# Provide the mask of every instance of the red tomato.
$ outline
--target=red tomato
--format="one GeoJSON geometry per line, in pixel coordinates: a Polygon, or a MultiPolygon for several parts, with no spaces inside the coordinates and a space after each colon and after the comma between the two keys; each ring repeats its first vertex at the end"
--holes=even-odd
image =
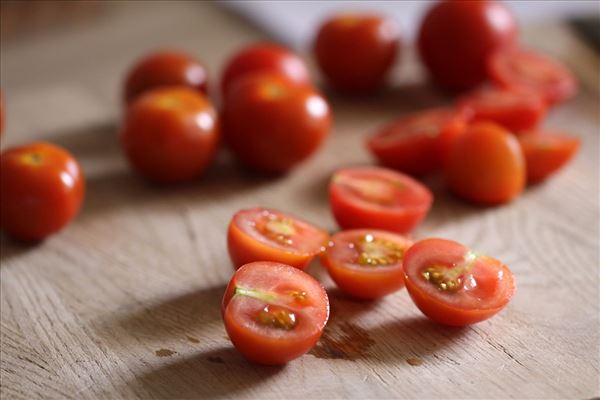
{"type": "Polygon", "coordinates": [[[227,241],[229,254],[233,263],[236,268],[248,263],[256,261],[271,261],[284,263],[303,270],[326,244],[329,236],[327,232],[291,215],[265,208],[254,208],[239,211],[234,215],[229,225],[227,241]]]}
{"type": "Polygon", "coordinates": [[[466,113],[471,115],[473,121],[491,121],[499,124],[514,133],[536,127],[545,115],[546,109],[546,105],[544,100],[536,94],[532,92],[520,90],[485,89],[477,91],[458,100],[458,107],[466,113]]]}
{"type": "Polygon", "coordinates": [[[449,187],[456,194],[463,198],[477,203],[494,204],[509,202],[522,192],[525,182],[525,164],[522,151],[516,138],[505,129],[493,123],[480,122],[472,125],[456,140],[451,149],[446,167],[446,175],[449,187]]]}
{"type": "Polygon", "coordinates": [[[17,239],[39,241],[59,230],[72,220],[78,212],[81,206],[85,190],[84,176],[76,159],[67,151],[57,146],[47,143],[34,143],[5,150],[0,156],[0,228],[17,239]]]}
{"type": "Polygon", "coordinates": [[[121,133],[122,146],[133,168],[142,175],[157,182],[171,183],[189,180],[201,174],[214,157],[218,146],[219,132],[217,113],[210,102],[204,95],[186,87],[166,87],[153,90],[137,98],[129,107],[121,133]]]}
{"type": "Polygon", "coordinates": [[[393,20],[381,16],[364,14],[349,14],[336,16],[326,21],[321,27],[315,40],[314,49],[318,63],[327,80],[338,90],[353,93],[360,93],[372,91],[382,85],[396,57],[400,41],[399,28],[393,20]]]}
{"type": "Polygon", "coordinates": [[[233,276],[226,290],[222,304],[222,314],[226,330],[234,346],[249,360],[262,364],[272,365],[283,364],[301,356],[310,350],[318,341],[327,322],[329,314],[329,303],[327,295],[321,284],[309,275],[288,265],[270,262],[255,262],[242,266],[233,276]]]}
{"type": "Polygon", "coordinates": [[[311,87],[291,84],[281,77],[271,74],[259,74],[249,76],[237,82],[228,93],[225,99],[223,112],[225,138],[231,150],[242,162],[256,169],[273,173],[285,172],[306,159],[317,149],[329,132],[331,124],[331,113],[327,101],[311,87]]]}
{"type": "Polygon", "coordinates": [[[271,73],[276,74],[294,84],[306,85],[310,84],[310,78],[308,70],[302,59],[290,50],[274,44],[268,43],[259,43],[245,48],[234,56],[226,65],[222,79],[221,86],[224,97],[234,82],[245,76],[258,73],[271,73]]]}
{"type": "Polygon", "coordinates": [[[489,74],[492,80],[501,87],[512,89],[527,89],[540,95],[550,105],[562,102],[575,95],[577,91],[577,82],[575,78],[567,68],[559,62],[545,55],[533,51],[516,48],[508,48],[495,52],[490,58],[488,64],[489,74]]]}
{"type": "Polygon", "coordinates": [[[127,103],[131,102],[134,98],[151,89],[167,86],[186,86],[196,90],[204,94],[207,92],[207,80],[208,78],[206,69],[202,63],[185,53],[177,51],[163,51],[151,54],[140,60],[130,71],[127,76],[125,83],[125,99],[127,103]]]}
{"type": "Polygon", "coordinates": [[[321,256],[321,260],[338,287],[354,297],[362,299],[373,299],[381,297],[401,289],[404,285],[402,262],[405,253],[412,243],[408,238],[388,232],[376,230],[346,230],[333,235],[326,250],[321,256]]]}
{"type": "Polygon", "coordinates": [[[578,151],[581,141],[577,138],[568,136],[558,133],[540,133],[542,134],[521,135],[519,139],[525,158],[527,173],[527,181],[530,183],[535,183],[543,180],[560,169],[569,162],[578,151]]]}
{"type": "Polygon", "coordinates": [[[405,255],[403,263],[406,287],[411,297],[419,309],[429,318],[439,323],[454,326],[468,325],[488,319],[506,306],[515,293],[516,285],[512,272],[498,260],[472,252],[460,243],[443,239],[426,239],[418,242],[409,248],[405,255]]]}
{"type": "Polygon", "coordinates": [[[489,56],[498,49],[511,44],[515,41],[517,34],[517,28],[513,15],[502,3],[495,1],[465,1],[445,0],[434,5],[427,13],[422,23],[418,37],[418,47],[420,55],[432,78],[439,85],[451,90],[464,90],[473,88],[486,80],[487,76],[486,64],[489,56]]]}
{"type": "Polygon", "coordinates": [[[414,175],[423,175],[437,170],[442,164],[447,155],[452,142],[459,136],[466,127],[467,123],[464,115],[454,110],[445,108],[420,112],[402,117],[385,126],[367,141],[367,145],[370,150],[384,166],[396,169],[414,175]]]}
{"type": "Polygon", "coordinates": [[[410,231],[419,224],[428,212],[433,200],[432,194],[424,185],[408,176],[388,169],[375,167],[356,167],[338,170],[333,176],[329,188],[329,197],[331,209],[338,224],[344,229],[368,228],[385,230],[400,233],[405,233],[410,231]]]}

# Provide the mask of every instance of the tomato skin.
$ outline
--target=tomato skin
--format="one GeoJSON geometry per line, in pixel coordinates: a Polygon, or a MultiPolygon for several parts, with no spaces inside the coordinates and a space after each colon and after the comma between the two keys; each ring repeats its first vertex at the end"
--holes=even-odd
{"type": "Polygon", "coordinates": [[[404,276],[401,259],[392,265],[380,266],[371,266],[353,267],[349,260],[342,260],[338,258],[341,253],[335,247],[345,246],[357,239],[366,235],[371,235],[379,239],[384,239],[395,244],[404,252],[412,245],[412,241],[402,236],[385,231],[356,229],[358,230],[348,230],[339,232],[332,236],[330,243],[325,252],[321,253],[321,261],[336,284],[342,291],[358,299],[376,299],[392,293],[404,287],[404,276]]]}
{"type": "Polygon", "coordinates": [[[308,69],[302,59],[287,48],[271,43],[257,43],[243,49],[232,57],[225,66],[221,84],[222,93],[225,97],[234,82],[246,76],[261,73],[271,73],[277,75],[286,80],[291,84],[305,85],[309,85],[311,81],[308,69]]]}
{"type": "Polygon", "coordinates": [[[519,136],[519,142],[523,151],[525,159],[527,172],[527,179],[528,183],[537,183],[545,179],[565,166],[576,154],[580,146],[581,141],[577,138],[558,133],[543,132],[535,134],[527,134],[519,136]]]}
{"type": "Polygon", "coordinates": [[[329,199],[332,212],[339,226],[343,229],[378,229],[403,234],[411,231],[424,219],[430,208],[433,201],[433,196],[429,190],[419,182],[408,176],[388,169],[375,167],[358,167],[337,170],[329,186],[329,199]],[[340,185],[335,183],[339,176],[352,178],[355,174],[378,176],[388,178],[398,182],[410,189],[411,203],[404,206],[391,208],[378,207],[355,201],[349,197],[349,193],[340,185]]]}
{"type": "Polygon", "coordinates": [[[85,189],[84,175],[76,159],[68,152],[60,147],[47,143],[39,142],[4,150],[0,156],[0,226],[3,231],[20,240],[39,241],[58,231],[70,222],[79,212],[83,200],[85,189]]]}
{"type": "Polygon", "coordinates": [[[554,105],[563,102],[577,94],[578,87],[577,80],[566,66],[544,54],[516,47],[508,47],[497,51],[488,59],[488,69],[490,78],[500,87],[513,90],[528,90],[536,93],[544,99],[548,105],[554,105]]]}
{"type": "MultiPolygon", "coordinates": [[[[228,336],[236,348],[243,356],[256,363],[268,365],[281,365],[301,356],[310,350],[318,341],[327,322],[329,315],[329,302],[327,294],[321,284],[309,275],[288,265],[270,262],[254,262],[242,266],[233,276],[226,289],[221,306],[223,319],[228,336]],[[282,286],[295,287],[299,291],[305,291],[310,297],[307,304],[301,304],[294,307],[296,314],[306,322],[303,326],[299,325],[289,332],[283,332],[278,335],[261,334],[244,323],[244,316],[239,314],[239,308],[235,309],[236,288],[247,286],[248,282],[258,282],[266,286],[282,286]]],[[[259,308],[265,303],[259,303],[259,308]]]]}
{"type": "Polygon", "coordinates": [[[152,89],[168,86],[186,86],[205,94],[207,93],[208,72],[202,63],[191,56],[183,52],[172,50],[156,52],[148,55],[137,62],[127,75],[125,82],[124,95],[126,103],[129,103],[141,94],[152,89]]]}
{"type": "Polygon", "coordinates": [[[155,89],[140,96],[129,107],[120,133],[121,145],[132,167],[143,176],[158,183],[174,183],[186,181],[199,176],[213,159],[216,153],[220,136],[219,123],[215,109],[204,95],[186,87],[166,87],[155,89]]]}
{"type": "Polygon", "coordinates": [[[384,166],[416,176],[421,176],[436,171],[443,165],[452,144],[457,137],[463,132],[467,125],[467,117],[463,112],[447,108],[440,108],[419,112],[398,118],[377,131],[367,142],[367,146],[371,152],[379,161],[384,166]],[[429,125],[435,128],[437,132],[431,132],[424,130],[415,133],[414,128],[420,125],[429,125]],[[389,138],[397,135],[396,141],[389,138]]]}
{"type": "Polygon", "coordinates": [[[494,275],[490,274],[491,280],[496,282],[489,282],[483,281],[485,293],[493,297],[493,304],[466,307],[458,304],[452,304],[444,299],[443,295],[438,294],[438,289],[434,287],[427,290],[415,280],[422,276],[413,270],[423,267],[423,258],[431,263],[451,263],[459,262],[469,250],[459,243],[449,240],[433,238],[419,241],[409,248],[404,257],[405,284],[408,292],[415,305],[429,318],[438,323],[451,326],[467,326],[488,319],[500,311],[510,302],[516,290],[516,283],[511,271],[499,261],[486,256],[480,256],[480,268],[491,268],[501,273],[500,279],[498,272],[494,275]],[[485,287],[485,285],[492,286],[495,290],[485,287]]]}
{"type": "Polygon", "coordinates": [[[269,173],[284,173],[303,161],[313,154],[328,135],[331,125],[331,112],[327,101],[310,86],[291,85],[287,80],[272,74],[259,74],[240,79],[229,91],[225,99],[223,114],[225,139],[232,152],[245,164],[258,170],[269,173]]]}
{"type": "Polygon", "coordinates": [[[521,193],[524,187],[526,173],[523,153],[516,138],[502,127],[489,122],[479,122],[470,126],[465,133],[456,140],[451,150],[445,172],[449,188],[457,195],[472,202],[491,205],[509,202],[521,193]]]}
{"type": "Polygon", "coordinates": [[[418,37],[418,48],[421,58],[435,83],[444,88],[455,91],[461,91],[470,89],[484,82],[487,77],[487,59],[496,50],[513,43],[517,36],[517,26],[512,14],[502,3],[490,0],[478,1],[465,1],[445,0],[437,3],[428,11],[421,25],[418,37]]]}
{"type": "Polygon", "coordinates": [[[546,103],[542,98],[533,92],[522,90],[509,90],[495,89],[491,88],[474,92],[467,95],[458,100],[458,106],[463,112],[472,116],[472,122],[491,121],[496,123],[504,127],[513,133],[517,134],[523,130],[528,130],[536,127],[544,117],[546,112],[546,103]]]}
{"type": "Polygon", "coordinates": [[[324,22],[318,32],[314,45],[314,51],[319,65],[328,82],[339,91],[350,93],[363,93],[370,92],[382,86],[396,58],[400,42],[399,28],[395,22],[391,19],[376,15],[362,14],[336,16],[324,22]]]}

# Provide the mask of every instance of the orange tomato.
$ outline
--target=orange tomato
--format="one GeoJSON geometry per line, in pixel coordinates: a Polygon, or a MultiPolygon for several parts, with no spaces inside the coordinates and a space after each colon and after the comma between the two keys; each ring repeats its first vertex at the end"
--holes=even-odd
{"type": "Polygon", "coordinates": [[[534,183],[542,181],[562,168],[572,159],[577,152],[580,146],[580,139],[559,133],[542,132],[536,134],[528,134],[519,136],[519,142],[523,150],[526,164],[527,174],[527,182],[534,183]]]}

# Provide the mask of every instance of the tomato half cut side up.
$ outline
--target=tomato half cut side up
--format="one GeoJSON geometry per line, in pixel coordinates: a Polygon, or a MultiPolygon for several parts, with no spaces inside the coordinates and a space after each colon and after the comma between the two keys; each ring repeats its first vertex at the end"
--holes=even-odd
{"type": "Polygon", "coordinates": [[[489,58],[488,65],[490,78],[499,86],[510,89],[527,89],[537,93],[550,105],[562,102],[575,95],[578,88],[577,80],[566,66],[548,56],[534,51],[516,48],[506,48],[496,52],[489,58]]]}
{"type": "Polygon", "coordinates": [[[520,136],[519,140],[525,159],[528,183],[536,183],[542,181],[562,168],[572,159],[577,152],[580,146],[580,139],[578,138],[559,133],[542,132],[535,134],[525,134],[520,136]]]}
{"type": "Polygon", "coordinates": [[[248,263],[256,261],[271,261],[285,263],[303,270],[327,243],[329,236],[327,232],[296,217],[275,210],[263,208],[252,208],[238,211],[233,217],[229,225],[227,241],[229,254],[233,263],[236,268],[248,263]]]}
{"type": "Polygon", "coordinates": [[[402,267],[402,261],[405,253],[412,243],[409,239],[393,233],[376,230],[349,230],[339,232],[332,236],[326,251],[321,254],[321,261],[338,287],[343,291],[353,297],[361,299],[375,299],[392,293],[404,287],[404,275],[402,267]]]}
{"type": "Polygon", "coordinates": [[[368,139],[367,145],[372,154],[377,158],[382,165],[413,175],[424,175],[437,170],[442,165],[449,147],[454,140],[465,128],[467,124],[467,114],[448,108],[440,108],[408,115],[395,120],[382,128],[373,136],[368,139]]]}
{"type": "Polygon", "coordinates": [[[226,330],[233,344],[246,358],[257,363],[271,365],[284,364],[308,352],[318,341],[329,317],[329,301],[325,290],[319,282],[309,275],[298,269],[288,265],[270,262],[255,262],[244,265],[234,274],[225,292],[222,304],[222,314],[226,330]]]}
{"type": "Polygon", "coordinates": [[[513,275],[509,268],[496,259],[475,253],[460,243],[443,239],[425,239],[416,243],[407,250],[403,263],[406,287],[413,301],[426,316],[439,323],[454,326],[464,326],[486,320],[504,308],[515,293],[516,285],[513,275]]]}
{"type": "Polygon", "coordinates": [[[350,229],[367,228],[385,230],[398,233],[408,233],[421,222],[428,212],[434,197],[427,187],[409,176],[389,169],[376,167],[356,167],[339,170],[333,175],[329,188],[329,197],[331,209],[336,220],[342,229],[350,229]]]}

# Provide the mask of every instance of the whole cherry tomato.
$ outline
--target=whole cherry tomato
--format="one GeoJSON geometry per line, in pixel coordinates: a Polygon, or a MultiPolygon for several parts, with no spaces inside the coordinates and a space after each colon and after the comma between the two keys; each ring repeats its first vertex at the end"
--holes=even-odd
{"type": "Polygon", "coordinates": [[[473,252],[461,244],[453,241],[442,239],[426,239],[417,242],[409,248],[405,255],[403,264],[406,287],[412,299],[420,310],[429,318],[439,323],[454,326],[463,326],[479,322],[489,318],[504,308],[510,301],[516,290],[516,285],[512,272],[498,260],[473,252]]]}
{"type": "Polygon", "coordinates": [[[393,20],[381,16],[368,14],[346,14],[336,16],[326,21],[321,27],[317,35],[314,45],[314,49],[319,66],[327,79],[332,86],[340,91],[352,93],[360,93],[372,91],[382,85],[395,60],[400,42],[399,28],[393,20]]]}
{"type": "Polygon", "coordinates": [[[227,333],[233,344],[246,358],[257,363],[271,365],[283,364],[301,356],[310,350],[320,338],[329,316],[329,301],[324,288],[311,276],[296,268],[283,264],[265,261],[246,264],[236,271],[228,285],[222,303],[222,315],[227,333]]]}
{"type": "Polygon", "coordinates": [[[452,0],[443,0],[432,7],[427,13],[421,25],[418,37],[418,48],[422,60],[427,68],[432,79],[439,85],[447,89],[459,91],[473,88],[487,79],[487,65],[488,57],[499,48],[512,44],[515,40],[517,35],[517,29],[513,14],[499,1],[487,0],[460,1],[452,0]]]}
{"type": "Polygon", "coordinates": [[[309,86],[291,84],[285,79],[273,74],[258,74],[242,78],[229,90],[225,99],[223,112],[225,140],[235,155],[244,163],[256,169],[273,173],[285,172],[306,159],[316,150],[328,134],[331,124],[331,115],[328,103],[319,93],[309,86]]]}
{"type": "Polygon", "coordinates": [[[580,139],[560,133],[546,132],[536,132],[532,134],[526,134],[519,136],[519,142],[523,150],[526,164],[527,174],[527,181],[530,183],[535,183],[543,180],[563,167],[572,159],[577,152],[580,146],[580,139]]]}
{"type": "Polygon", "coordinates": [[[263,73],[270,73],[277,74],[286,79],[291,83],[306,85],[310,84],[310,78],[308,70],[303,60],[298,56],[287,48],[271,43],[259,43],[247,47],[232,57],[227,64],[224,71],[221,84],[222,92],[224,96],[235,81],[250,74],[263,73]]]}
{"type": "Polygon", "coordinates": [[[125,99],[127,103],[131,102],[134,98],[151,89],[167,86],[187,86],[200,92],[206,95],[208,75],[207,71],[202,63],[186,53],[178,51],[161,51],[149,55],[139,61],[128,73],[125,83],[125,99]]]}
{"type": "Polygon", "coordinates": [[[515,136],[503,128],[491,122],[480,122],[472,125],[456,140],[451,149],[446,167],[446,175],[449,187],[456,194],[463,198],[477,203],[490,204],[496,204],[509,202],[522,192],[525,182],[525,164],[523,153],[515,136]]]}
{"type": "Polygon", "coordinates": [[[181,87],[167,87],[155,89],[140,96],[129,106],[121,132],[121,143],[125,153],[134,169],[145,177],[158,182],[171,183],[189,180],[201,174],[214,157],[218,146],[219,132],[217,113],[207,98],[202,94],[192,89],[181,87]]]}
{"type": "Polygon", "coordinates": [[[404,287],[404,274],[402,268],[402,261],[405,253],[412,243],[408,238],[389,232],[374,230],[348,230],[339,232],[333,235],[326,250],[321,256],[321,260],[332,278],[340,289],[354,297],[362,299],[374,299],[390,294],[404,287]]]}
{"type": "Polygon", "coordinates": [[[0,156],[0,228],[11,236],[23,240],[41,240],[62,228],[73,219],[80,209],[85,191],[84,177],[78,162],[69,152],[55,145],[40,142],[4,150],[0,156]]]}
{"type": "Polygon", "coordinates": [[[227,242],[229,254],[233,263],[236,268],[254,261],[271,261],[284,263],[303,270],[326,244],[329,236],[327,232],[300,219],[288,214],[265,208],[252,208],[238,211],[233,217],[228,228],[227,242]]]}

